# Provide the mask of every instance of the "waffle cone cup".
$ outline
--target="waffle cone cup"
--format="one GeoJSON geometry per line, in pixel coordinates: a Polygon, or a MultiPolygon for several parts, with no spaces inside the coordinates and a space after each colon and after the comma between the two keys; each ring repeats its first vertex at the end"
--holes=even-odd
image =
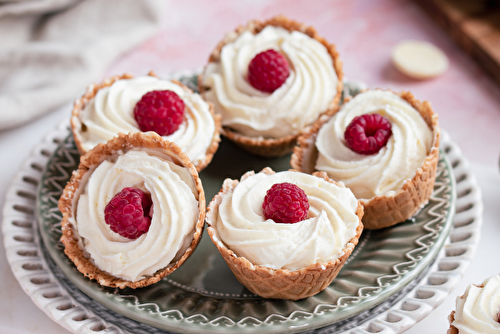
{"type": "MultiPolygon", "coordinates": [[[[83,95],[74,101],[70,123],[75,142],[81,156],[87,153],[87,151],[83,145],[84,139],[83,141],[82,132],[85,131],[85,127],[81,120],[81,114],[91,100],[93,100],[99,90],[110,86],[118,80],[131,79],[135,76],[125,73],[125,74],[115,76],[108,78],[97,84],[92,84],[87,87],[83,95]]],[[[196,165],[195,166],[198,172],[201,172],[211,161],[218,148],[220,140],[221,122],[220,115],[215,115],[213,104],[208,101],[209,109],[215,123],[215,131],[213,135],[211,143],[207,149],[205,159],[196,165]]],[[[194,94],[192,90],[177,80],[170,80],[174,83],[178,85],[187,91],[194,94]]],[[[151,71],[147,74],[150,76],[158,77],[151,71]]],[[[191,112],[187,107],[186,105],[187,112],[191,112]]],[[[160,139],[165,140],[161,136],[160,139]]]]}
{"type": "MultiPolygon", "coordinates": [[[[455,310],[453,310],[448,317],[448,319],[450,326],[448,330],[447,329],[447,334],[459,334],[460,330],[452,324],[455,322],[455,310]]],[[[467,299],[467,292],[466,292],[462,295],[457,297],[457,305],[459,299],[467,299]]],[[[484,283],[480,284],[475,284],[473,285],[479,288],[484,288],[484,283]]],[[[472,328],[475,330],[480,330],[477,328],[472,328]]],[[[466,327],[464,331],[468,332],[466,327]]],[[[465,317],[464,320],[465,322],[467,317],[465,317]]]]}
{"type": "MultiPolygon", "coordinates": [[[[219,207],[224,196],[232,192],[239,182],[238,180],[226,179],[221,190],[212,200],[207,210],[206,220],[208,225],[207,231],[212,241],[239,282],[253,293],[264,298],[269,298],[293,300],[298,300],[312,296],[320,292],[330,285],[341,269],[357,244],[363,229],[361,221],[363,214],[363,208],[359,201],[356,213],[359,219],[359,224],[356,230],[356,235],[344,247],[341,256],[328,262],[316,263],[301,269],[292,271],[285,269],[273,269],[268,267],[252,264],[247,258],[238,256],[230,249],[224,243],[219,237],[216,226],[219,207]]],[[[312,174],[333,183],[324,172],[312,174]]],[[[263,169],[265,173],[275,173],[270,170],[263,169]]]]}
{"type": "MultiPolygon", "coordinates": [[[[322,113],[329,113],[333,108],[339,104],[343,88],[343,76],[342,63],[338,53],[334,45],[329,43],[322,37],[317,32],[313,27],[291,20],[282,15],[280,15],[263,22],[258,20],[252,20],[245,26],[238,26],[235,31],[228,34],[218,44],[210,56],[209,62],[219,62],[222,48],[227,44],[232,42],[243,33],[248,31],[254,34],[258,34],[267,26],[275,26],[283,28],[291,32],[298,31],[303,33],[316,40],[324,45],[332,59],[334,68],[338,78],[337,89],[337,93],[330,103],[328,108],[322,113]]],[[[292,152],[297,140],[299,134],[286,136],[281,138],[250,137],[241,134],[226,126],[222,126],[221,133],[240,147],[254,154],[264,157],[278,157],[292,152]]],[[[203,74],[198,77],[200,95],[207,89],[203,86],[203,74]]]]}
{"type": "Polygon", "coordinates": [[[160,136],[151,132],[147,133],[137,132],[139,133],[120,134],[105,144],[100,144],[83,156],[77,170],[73,172],[72,176],[59,200],[59,208],[63,215],[61,240],[65,247],[65,253],[73,262],[79,271],[87,277],[96,281],[103,286],[122,288],[140,288],[157,282],[177,269],[188,259],[197,246],[201,238],[204,226],[205,211],[205,196],[201,181],[195,167],[190,161],[186,154],[174,143],[163,140],[160,136]],[[167,266],[159,270],[153,275],[137,281],[130,281],[116,277],[98,268],[79,245],[79,238],[76,228],[71,221],[76,221],[76,214],[77,197],[80,192],[80,187],[85,187],[87,174],[105,160],[115,157],[136,148],[146,149],[150,152],[158,152],[159,156],[168,158],[178,165],[187,168],[195,183],[198,194],[198,204],[199,214],[193,232],[193,238],[190,244],[182,255],[177,257],[167,266]]]}
{"type": "MultiPolygon", "coordinates": [[[[426,205],[433,191],[439,155],[440,129],[437,116],[433,111],[429,102],[420,102],[409,92],[403,92],[398,95],[412,105],[420,114],[433,133],[433,142],[429,153],[422,164],[417,170],[413,178],[406,181],[400,189],[396,190],[394,195],[388,196],[384,194],[376,196],[370,199],[361,199],[360,201],[364,207],[363,223],[366,229],[379,229],[392,226],[398,223],[402,222],[416,214],[422,207],[426,205]]],[[[339,106],[334,113],[322,116],[311,126],[305,130],[299,138],[290,162],[293,168],[302,172],[311,173],[315,171],[315,164],[318,157],[318,152],[315,145],[316,138],[319,130],[340,108],[339,106]]]]}
{"type": "Polygon", "coordinates": [[[449,316],[448,318],[450,325],[449,329],[447,330],[447,334],[459,334],[459,330],[454,326],[451,324],[453,323],[455,319],[454,320],[455,311],[452,311],[449,316]]]}

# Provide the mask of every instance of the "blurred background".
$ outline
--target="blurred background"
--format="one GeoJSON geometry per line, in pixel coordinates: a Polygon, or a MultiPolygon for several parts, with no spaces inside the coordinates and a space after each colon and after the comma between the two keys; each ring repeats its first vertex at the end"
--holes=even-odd
{"type": "MultiPolygon", "coordinates": [[[[73,99],[80,95],[88,84],[99,81],[106,77],[127,72],[136,75],[143,75],[152,70],[162,78],[178,71],[201,70],[207,62],[210,53],[225,34],[252,19],[265,19],[280,14],[315,27],[320,35],[336,45],[344,65],[345,79],[365,83],[368,87],[411,91],[419,100],[429,100],[439,116],[440,125],[460,147],[482,187],[485,210],[485,226],[491,226],[497,222],[500,210],[496,202],[499,196],[500,180],[498,173],[500,126],[500,7],[498,1],[434,0],[340,0],[322,1],[300,0],[194,0],[174,1],[152,0],[145,1],[121,0],[0,0],[0,194],[0,206],[4,204],[6,191],[13,177],[34,146],[52,129],[69,118],[73,99]],[[437,45],[447,56],[451,65],[444,74],[430,80],[414,80],[400,73],[391,63],[391,50],[401,40],[421,40],[437,45]]],[[[1,246],[0,267],[2,286],[0,290],[0,333],[68,333],[60,326],[51,320],[30,301],[12,274],[1,246]]],[[[466,284],[477,283],[500,271],[497,265],[485,266],[483,259],[499,252],[498,244],[492,242],[499,230],[496,226],[493,234],[483,232],[487,239],[478,250],[479,262],[473,262],[471,272],[449,298],[427,318],[408,332],[413,333],[444,333],[448,327],[446,318],[454,304],[454,298],[463,292],[466,284]]]]}

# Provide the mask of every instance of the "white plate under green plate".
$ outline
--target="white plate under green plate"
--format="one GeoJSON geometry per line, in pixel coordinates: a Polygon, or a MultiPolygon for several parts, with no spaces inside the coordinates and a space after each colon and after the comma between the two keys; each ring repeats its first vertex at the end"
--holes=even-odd
{"type": "MultiPolygon", "coordinates": [[[[373,333],[396,334],[402,333],[429,314],[434,309],[453,291],[471,262],[480,239],[480,229],[482,222],[482,209],[481,192],[459,148],[444,131],[441,142],[442,154],[449,159],[453,172],[451,176],[455,181],[456,209],[450,234],[434,261],[407,285],[384,301],[349,318],[337,322],[332,312],[350,305],[355,307],[356,300],[363,300],[394,288],[393,283],[380,288],[377,281],[370,296],[356,295],[352,300],[328,298],[329,294],[320,299],[312,298],[292,306],[299,311],[290,312],[288,302],[278,303],[245,297],[238,301],[233,297],[202,295],[179,285],[178,303],[172,309],[162,313],[165,318],[160,329],[145,324],[143,320],[136,321],[96,302],[114,297],[100,297],[95,300],[85,294],[67,278],[58,265],[54,262],[40,239],[40,231],[36,215],[39,189],[46,166],[50,160],[69,134],[66,121],[49,132],[33,150],[11,182],[3,209],[2,229],[6,256],[14,275],[23,289],[35,304],[52,319],[72,333],[85,334],[105,333],[130,334],[162,334],[176,331],[207,332],[215,327],[222,332],[250,330],[257,332],[294,332],[305,331],[309,334],[329,334],[333,333],[366,334],[373,333]],[[250,308],[257,313],[236,322],[232,319],[241,316],[233,306],[238,303],[253,303],[262,307],[250,308]],[[202,314],[201,310],[207,310],[216,316],[209,317],[202,314]],[[200,311],[197,315],[188,316],[196,309],[200,311]],[[243,326],[250,321],[255,318],[250,325],[243,326]],[[190,305],[184,302],[186,296],[190,305]],[[187,312],[179,308],[183,305],[187,312]]],[[[153,315],[157,310],[154,305],[137,305],[140,299],[118,297],[116,303],[130,310],[136,310],[141,319],[145,310],[151,307],[153,315]]],[[[415,248],[430,246],[429,250],[442,240],[449,227],[445,222],[440,231],[426,231],[414,237],[423,238],[430,233],[435,239],[434,243],[414,244],[415,248]]],[[[53,214],[55,219],[60,219],[60,214],[55,205],[57,193],[62,190],[60,182],[53,182],[55,194],[47,194],[52,200],[49,211],[43,212],[44,217],[53,214]]],[[[418,258],[408,272],[397,274],[398,266],[393,266],[385,260],[376,265],[382,269],[389,267],[393,274],[405,281],[422,259],[418,258]]],[[[379,243],[404,242],[398,235],[394,241],[387,233],[379,243]]],[[[61,179],[67,179],[69,166],[60,169],[61,179]]],[[[52,246],[62,255],[62,245],[55,239],[52,246]]],[[[230,283],[222,270],[217,278],[223,282],[230,283]]],[[[348,266],[352,266],[363,259],[358,255],[348,266]]],[[[343,289],[352,284],[349,279],[339,287],[343,289]]],[[[205,291],[214,284],[202,281],[205,291]]],[[[192,78],[193,72],[187,71],[180,74],[192,78]]],[[[430,256],[423,250],[424,261],[430,261],[430,256]]],[[[100,294],[114,294],[112,290],[106,291],[98,290],[100,294]]],[[[442,216],[439,209],[433,214],[435,218],[442,216]]],[[[192,264],[190,259],[185,266],[196,266],[196,260],[192,264]]],[[[173,301],[158,289],[164,298],[173,301]]],[[[448,205],[447,210],[453,213],[453,208],[448,205]]],[[[413,262],[409,257],[402,262],[413,262]]],[[[430,202],[439,208],[439,202],[430,202]]],[[[56,230],[57,234],[57,224],[49,228],[56,230]]],[[[51,181],[44,177],[45,184],[51,181]]],[[[76,273],[69,278],[79,277],[76,273]]],[[[402,258],[404,254],[394,254],[402,258]]],[[[72,159],[69,153],[66,158],[72,159]]]]}
{"type": "MultiPolygon", "coordinates": [[[[108,308],[136,321],[165,330],[195,333],[237,333],[254,332],[258,333],[299,332],[337,323],[378,305],[402,289],[411,282],[434,260],[445,241],[452,226],[455,203],[455,188],[452,170],[444,155],[440,157],[434,191],[429,203],[412,219],[394,227],[376,231],[364,231],[359,244],[337,277],[329,287],[315,296],[297,302],[265,299],[253,295],[236,280],[208,236],[204,235],[200,244],[189,260],[171,275],[157,284],[137,290],[129,289],[122,290],[106,288],[84,277],[64,254],[62,245],[59,241],[61,215],[57,207],[57,201],[72,172],[77,166],[79,155],[70,134],[59,145],[48,162],[40,183],[37,207],[40,231],[45,246],[54,262],[73,284],[90,297],[108,308]]],[[[276,171],[289,169],[289,156],[275,159],[263,159],[246,153],[224,139],[212,162],[200,175],[208,201],[218,192],[225,177],[239,178],[244,172],[270,166],[276,171]]]]}

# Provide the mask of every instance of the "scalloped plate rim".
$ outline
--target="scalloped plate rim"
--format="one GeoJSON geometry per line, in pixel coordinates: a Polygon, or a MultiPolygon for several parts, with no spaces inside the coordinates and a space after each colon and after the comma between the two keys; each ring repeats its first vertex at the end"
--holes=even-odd
{"type": "MultiPolygon", "coordinates": [[[[360,313],[383,302],[388,298],[402,289],[433,261],[442,247],[451,229],[456,199],[455,182],[450,164],[445,154],[441,152],[440,159],[445,163],[445,169],[450,174],[447,178],[450,182],[450,193],[452,197],[449,201],[448,214],[443,224],[445,228],[438,234],[439,245],[431,247],[432,255],[428,254],[408,273],[403,275],[401,280],[382,288],[382,292],[363,299],[362,303],[367,306],[356,311],[356,303],[342,309],[351,311],[340,317],[335,318],[335,322],[344,320],[360,313]]],[[[139,305],[122,304],[118,306],[114,300],[118,296],[108,293],[104,293],[104,301],[100,298],[99,302],[110,309],[136,321],[161,329],[170,330],[179,330],[185,333],[198,333],[201,325],[206,332],[220,332],[221,326],[211,323],[220,319],[221,317],[206,322],[207,324],[191,323],[188,319],[199,314],[183,317],[180,321],[176,320],[166,319],[158,312],[147,318],[136,312],[139,305]],[[186,323],[196,328],[185,328],[186,323]],[[209,328],[208,323],[214,327],[209,328]]],[[[52,258],[70,281],[89,297],[94,299],[94,294],[88,286],[96,282],[90,282],[87,278],[81,279],[82,274],[73,274],[75,269],[67,266],[64,262],[64,253],[53,254],[52,248],[47,248],[52,258]]],[[[299,319],[289,319],[296,311],[284,317],[287,318],[279,323],[290,321],[306,323],[296,330],[285,329],[289,333],[295,333],[304,329],[311,330],[330,325],[332,321],[326,314],[330,311],[326,311],[322,314],[316,314],[314,310],[310,316],[299,319]],[[314,325],[303,319],[314,320],[314,325]]],[[[265,333],[281,333],[283,329],[272,327],[276,324],[266,322],[272,314],[259,324],[258,331],[266,329],[265,333]],[[266,325],[263,329],[262,324],[266,325]]],[[[234,324],[223,327],[224,333],[254,332],[245,330],[246,325],[242,325],[232,319],[234,324]]],[[[47,167],[52,161],[56,152],[62,146],[59,145],[49,160],[47,167]]],[[[40,233],[45,243],[50,240],[46,239],[45,233],[40,233]]],[[[40,202],[37,200],[37,213],[38,215],[40,202]]],[[[42,178],[46,175],[44,171],[42,178]]]]}

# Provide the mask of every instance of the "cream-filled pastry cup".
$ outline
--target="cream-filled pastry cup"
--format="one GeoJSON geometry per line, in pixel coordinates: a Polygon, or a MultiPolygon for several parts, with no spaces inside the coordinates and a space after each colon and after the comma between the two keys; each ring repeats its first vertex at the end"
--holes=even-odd
{"type": "Polygon", "coordinates": [[[277,173],[266,167],[260,173],[248,172],[238,180],[226,179],[221,190],[212,200],[207,210],[207,230],[213,242],[238,280],[252,292],[262,297],[295,300],[313,296],[327,287],[337,275],[357,244],[363,228],[361,221],[363,208],[349,189],[330,180],[324,172],[311,175],[291,170],[277,173]],[[262,206],[267,190],[275,184],[284,182],[293,183],[303,190],[307,196],[310,206],[306,219],[292,224],[277,223],[264,217],[262,206]]]}
{"type": "Polygon", "coordinates": [[[328,42],[318,34],[314,28],[291,20],[283,16],[278,16],[263,22],[254,20],[230,33],[220,42],[210,56],[209,62],[199,80],[200,91],[204,98],[214,104],[216,114],[220,114],[222,118],[222,133],[236,144],[252,153],[266,157],[278,156],[291,152],[301,129],[312,123],[322,114],[328,112],[339,103],[343,86],[342,80],[343,76],[341,61],[334,45],[328,42]],[[290,74],[284,83],[272,93],[267,93],[254,88],[247,79],[249,63],[258,53],[272,49],[285,56],[289,64],[290,74]]]}
{"type": "Polygon", "coordinates": [[[99,144],[83,156],[78,169],[74,172],[59,201],[59,208],[63,215],[61,240],[65,247],[65,252],[82,274],[104,286],[123,288],[127,287],[134,288],[143,287],[157,282],[177,269],[191,254],[199,243],[203,231],[205,212],[205,197],[203,188],[195,167],[178,145],[164,140],[156,133],[137,133],[120,134],[104,144],[99,144]],[[106,206],[114,196],[126,187],[137,188],[150,195],[152,206],[150,213],[151,223],[148,231],[135,239],[130,239],[114,232],[106,222],[104,213],[106,206]]]}
{"type": "Polygon", "coordinates": [[[437,117],[427,101],[420,102],[409,92],[396,93],[385,90],[376,89],[365,91],[348,100],[332,115],[324,115],[312,126],[306,129],[300,137],[291,159],[292,168],[308,173],[323,171],[332,179],[349,187],[364,206],[363,225],[368,229],[384,228],[402,222],[411,217],[427,203],[433,191],[439,153],[440,130],[437,117]],[[392,127],[392,133],[386,145],[374,154],[366,155],[357,153],[351,149],[344,138],[345,129],[357,115],[377,113],[388,119],[392,127]]]}
{"type": "Polygon", "coordinates": [[[469,285],[462,296],[457,297],[455,310],[451,312],[449,318],[450,327],[447,332],[449,334],[496,334],[500,333],[500,323],[499,319],[500,309],[500,276],[496,275],[486,279],[481,285],[469,285]]]}
{"type": "Polygon", "coordinates": [[[167,136],[161,136],[165,140],[176,143],[188,156],[199,172],[209,164],[218,148],[220,140],[220,116],[214,114],[213,105],[204,101],[201,96],[179,82],[175,80],[163,80],[150,71],[149,75],[136,77],[126,74],[105,79],[102,83],[88,86],[83,96],[75,101],[71,119],[71,127],[79,152],[83,155],[98,144],[106,142],[120,133],[140,132],[139,126],[134,117],[134,107],[144,94],[151,91],[160,90],[167,90],[172,91],[180,97],[185,105],[184,119],[175,132],[167,136]]]}

